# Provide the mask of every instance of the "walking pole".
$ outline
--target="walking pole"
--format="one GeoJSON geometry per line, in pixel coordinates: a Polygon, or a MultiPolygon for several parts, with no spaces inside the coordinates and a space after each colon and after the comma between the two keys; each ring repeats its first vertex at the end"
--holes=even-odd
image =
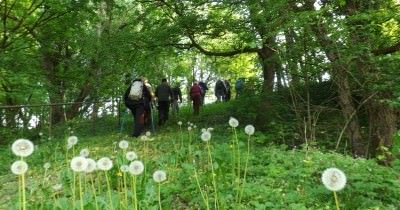
{"type": "Polygon", "coordinates": [[[153,107],[153,102],[150,102],[150,106],[151,112],[150,113],[151,117],[152,131],[154,133],[155,133],[154,118],[154,117],[153,113],[155,109],[153,107]]]}

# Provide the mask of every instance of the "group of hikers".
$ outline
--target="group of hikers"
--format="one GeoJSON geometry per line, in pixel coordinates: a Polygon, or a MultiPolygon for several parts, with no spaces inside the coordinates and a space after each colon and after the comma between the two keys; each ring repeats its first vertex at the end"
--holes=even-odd
{"type": "MultiPolygon", "coordinates": [[[[142,77],[132,81],[126,90],[124,96],[124,101],[126,106],[132,113],[134,120],[134,130],[132,136],[137,137],[141,135],[145,128],[151,126],[154,130],[154,121],[152,113],[152,109],[157,105],[158,113],[158,126],[162,126],[168,120],[170,107],[172,108],[173,113],[179,113],[179,103],[182,103],[182,92],[179,84],[177,84],[173,87],[171,87],[166,78],[162,79],[160,84],[159,84],[154,91],[147,78],[142,77]]],[[[206,83],[202,82],[194,81],[189,91],[189,97],[192,102],[194,115],[199,115],[201,106],[205,104],[205,96],[208,89],[206,83]]],[[[231,87],[228,80],[218,80],[215,85],[215,95],[217,98],[217,102],[228,101],[231,99],[231,87]]],[[[239,83],[237,81],[235,85],[237,97],[241,91],[237,84],[239,83]]]]}

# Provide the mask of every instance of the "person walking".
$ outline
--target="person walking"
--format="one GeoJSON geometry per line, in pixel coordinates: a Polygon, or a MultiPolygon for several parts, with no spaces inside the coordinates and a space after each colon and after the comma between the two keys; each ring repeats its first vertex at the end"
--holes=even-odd
{"type": "Polygon", "coordinates": [[[154,108],[154,106],[155,94],[151,85],[146,77],[142,77],[142,81],[143,81],[150,94],[151,98],[150,99],[146,104],[145,102],[145,126],[146,128],[150,128],[151,127],[153,133],[155,131],[153,119],[152,114],[155,114],[153,113],[152,112],[152,108],[154,108]]]}
{"type": "Polygon", "coordinates": [[[201,89],[197,81],[194,81],[194,83],[190,90],[190,97],[193,102],[193,110],[194,115],[199,115],[201,102],[201,89]]]}
{"type": "Polygon", "coordinates": [[[206,93],[208,90],[207,84],[204,82],[200,81],[199,84],[200,87],[202,92],[201,93],[201,105],[203,105],[204,107],[205,101],[205,97],[206,93]]]}
{"type": "Polygon", "coordinates": [[[155,93],[156,96],[158,101],[159,120],[158,123],[159,126],[163,125],[168,119],[169,117],[169,110],[170,102],[172,98],[173,94],[172,95],[172,90],[168,83],[166,79],[164,78],[161,83],[161,84],[157,86],[155,93]]]}
{"type": "Polygon", "coordinates": [[[134,127],[132,137],[139,137],[144,130],[145,122],[146,108],[150,102],[151,98],[150,92],[144,83],[142,79],[135,79],[129,86],[126,90],[124,94],[124,102],[127,108],[130,109],[134,119],[134,127]]]}
{"type": "Polygon", "coordinates": [[[172,90],[173,95],[172,100],[172,109],[173,113],[178,113],[179,111],[179,107],[178,100],[180,104],[181,102],[182,104],[182,93],[180,87],[180,86],[178,83],[172,90]]]}

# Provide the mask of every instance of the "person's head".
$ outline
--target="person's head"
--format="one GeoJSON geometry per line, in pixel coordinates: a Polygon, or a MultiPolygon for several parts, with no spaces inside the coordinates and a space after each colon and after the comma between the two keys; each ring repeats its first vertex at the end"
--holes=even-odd
{"type": "Polygon", "coordinates": [[[142,76],[141,79],[145,84],[146,82],[147,84],[148,80],[146,77],[142,76]]]}
{"type": "Polygon", "coordinates": [[[166,83],[167,81],[166,77],[165,79],[164,77],[162,80],[162,83],[166,83]]]}
{"type": "Polygon", "coordinates": [[[193,85],[198,85],[198,81],[196,79],[193,83],[193,85]]]}

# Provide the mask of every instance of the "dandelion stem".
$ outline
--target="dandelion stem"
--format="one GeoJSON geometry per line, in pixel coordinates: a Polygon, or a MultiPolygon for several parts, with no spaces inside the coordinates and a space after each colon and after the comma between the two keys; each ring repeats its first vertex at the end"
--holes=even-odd
{"type": "Polygon", "coordinates": [[[214,205],[215,209],[219,209],[218,206],[219,206],[218,201],[218,195],[217,186],[215,178],[216,174],[215,175],[213,164],[211,153],[210,144],[208,140],[207,143],[208,155],[210,160],[211,166],[212,178],[212,182],[214,189],[214,205]]]}
{"type": "Polygon", "coordinates": [[[138,210],[137,201],[136,185],[136,176],[132,175],[132,182],[133,196],[133,200],[134,210],[138,210]]]}
{"type": "Polygon", "coordinates": [[[126,181],[126,175],[124,171],[123,173],[123,181],[125,196],[125,200],[126,208],[128,208],[128,191],[126,181]]]}
{"type": "Polygon", "coordinates": [[[245,164],[244,174],[243,177],[243,181],[239,197],[238,206],[240,206],[241,200],[243,195],[244,187],[244,186],[246,182],[246,178],[248,165],[250,153],[250,135],[248,136],[247,149],[247,154],[245,164]]]}
{"type": "Polygon", "coordinates": [[[73,203],[72,201],[73,207],[75,210],[75,206],[76,192],[76,181],[75,172],[73,172],[73,181],[72,185],[73,183],[72,190],[72,195],[73,203]]]}
{"type": "Polygon", "coordinates": [[[108,193],[110,204],[110,206],[112,210],[114,209],[113,206],[111,191],[110,183],[108,177],[107,171],[105,171],[106,182],[107,182],[108,193]]]}
{"type": "Polygon", "coordinates": [[[25,175],[24,172],[21,176],[22,186],[22,210],[25,210],[26,208],[26,202],[25,187],[25,175]]]}
{"type": "Polygon", "coordinates": [[[79,173],[79,190],[80,200],[80,204],[81,210],[85,209],[84,208],[83,205],[83,199],[82,184],[82,180],[81,173],[79,173]]]}
{"type": "Polygon", "coordinates": [[[333,191],[334,196],[336,205],[336,209],[339,210],[340,210],[339,203],[337,196],[336,191],[333,191]]]}
{"type": "Polygon", "coordinates": [[[90,176],[90,180],[93,193],[95,201],[96,210],[99,210],[97,199],[95,186],[94,183],[92,176],[90,176]]]}
{"type": "Polygon", "coordinates": [[[19,209],[22,210],[22,179],[21,181],[22,177],[23,176],[18,176],[18,181],[19,185],[18,183],[19,188],[18,186],[19,201],[19,209]]]}
{"type": "Polygon", "coordinates": [[[161,183],[158,183],[158,197],[159,205],[159,209],[162,210],[161,201],[161,183]]]}
{"type": "Polygon", "coordinates": [[[194,174],[196,181],[198,187],[202,198],[206,206],[206,209],[209,210],[209,206],[208,202],[205,197],[202,189],[201,188],[198,178],[197,173],[195,167],[194,169],[194,174]]]}

